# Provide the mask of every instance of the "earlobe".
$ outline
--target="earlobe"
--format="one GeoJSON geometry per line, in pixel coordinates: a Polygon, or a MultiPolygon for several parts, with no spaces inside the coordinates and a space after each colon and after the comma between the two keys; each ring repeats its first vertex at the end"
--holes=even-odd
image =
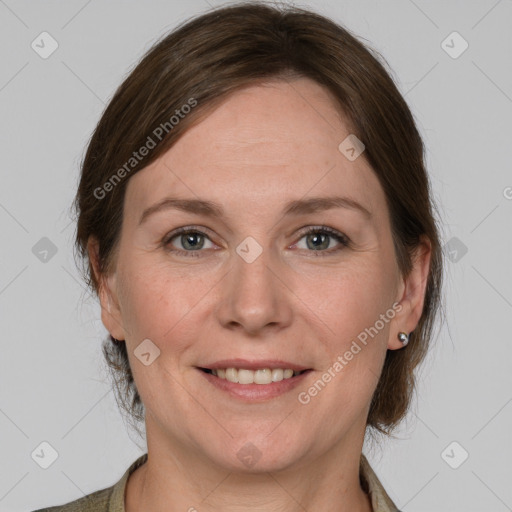
{"type": "Polygon", "coordinates": [[[392,350],[404,347],[408,342],[408,337],[412,331],[416,328],[422,315],[425,299],[426,287],[428,280],[430,266],[431,248],[431,241],[426,237],[422,235],[421,240],[413,256],[413,267],[408,275],[402,282],[400,289],[399,302],[402,307],[401,312],[394,318],[396,319],[395,328],[399,331],[390,333],[390,340],[387,347],[392,350]],[[403,335],[407,335],[407,340],[403,335]]]}

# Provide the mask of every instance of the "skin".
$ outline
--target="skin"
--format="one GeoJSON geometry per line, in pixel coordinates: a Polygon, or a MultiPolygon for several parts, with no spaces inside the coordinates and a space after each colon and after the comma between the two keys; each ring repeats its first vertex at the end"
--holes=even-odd
{"type": "MultiPolygon", "coordinates": [[[[146,426],[149,460],[129,478],[125,499],[127,512],[195,509],[203,511],[371,511],[370,501],[359,485],[359,465],[369,407],[387,351],[401,349],[398,331],[413,332],[422,313],[430,253],[428,240],[419,248],[411,274],[404,280],[397,267],[384,192],[363,154],[352,163],[337,148],[351,132],[326,89],[305,77],[292,82],[276,81],[265,86],[255,85],[235,93],[198,124],[188,130],[167,153],[129,179],[119,249],[114,271],[101,279],[102,322],[113,336],[126,342],[136,384],[146,409],[146,426]],[[271,400],[248,404],[213,387],[196,368],[221,359],[237,357],[249,359],[284,359],[314,369],[299,388],[271,400]],[[307,390],[348,349],[355,338],[390,309],[395,301],[401,305],[400,312],[305,406],[297,401],[298,392],[307,390]],[[288,217],[282,216],[283,205],[290,200],[332,195],[349,196],[365,206],[373,215],[369,221],[356,210],[340,208],[288,217]],[[227,214],[222,219],[170,209],[156,213],[138,225],[142,211],[170,194],[179,198],[206,199],[222,204],[227,214]],[[344,246],[331,237],[319,251],[313,247],[315,232],[307,237],[300,231],[307,226],[328,226],[349,237],[352,245],[344,246]],[[162,242],[170,232],[181,226],[195,226],[207,236],[195,240],[200,249],[191,249],[185,236],[177,236],[165,249],[162,242]],[[160,348],[160,356],[146,367],[134,355],[135,348],[147,337],[160,348]],[[238,245],[249,235],[259,243],[263,253],[249,264],[235,252],[238,245]],[[236,455],[248,441],[258,448],[261,458],[249,469],[236,455]],[[200,257],[181,256],[171,249],[192,252],[200,257]]],[[[92,261],[96,264],[97,244],[91,238],[89,248],[92,261]]]]}

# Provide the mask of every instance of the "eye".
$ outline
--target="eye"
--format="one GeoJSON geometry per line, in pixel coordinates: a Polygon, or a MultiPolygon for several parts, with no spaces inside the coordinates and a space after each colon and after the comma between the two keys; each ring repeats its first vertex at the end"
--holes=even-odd
{"type": "MultiPolygon", "coordinates": [[[[167,235],[163,241],[164,247],[170,251],[181,255],[188,256],[197,257],[201,251],[205,246],[205,240],[208,240],[212,244],[207,235],[203,232],[197,229],[190,227],[183,227],[185,228],[180,228],[167,235]]],[[[211,247],[205,247],[208,248],[213,248],[211,247]]]]}
{"type": "MultiPolygon", "coordinates": [[[[319,226],[315,227],[311,227],[301,233],[301,240],[305,238],[306,242],[305,247],[300,247],[298,248],[324,253],[331,254],[334,252],[338,252],[349,245],[349,240],[346,236],[334,229],[324,226],[319,226]],[[338,242],[340,246],[333,248],[330,246],[333,239],[338,242]]],[[[291,247],[297,247],[300,241],[295,244],[291,247]]]]}

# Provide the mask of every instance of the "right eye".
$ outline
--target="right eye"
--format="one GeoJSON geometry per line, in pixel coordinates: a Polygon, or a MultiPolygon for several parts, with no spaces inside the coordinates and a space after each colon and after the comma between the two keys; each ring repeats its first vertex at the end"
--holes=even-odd
{"type": "Polygon", "coordinates": [[[205,233],[196,229],[189,227],[182,228],[179,228],[168,234],[167,234],[162,243],[165,249],[180,255],[196,257],[200,255],[192,253],[199,253],[205,244],[205,239],[211,241],[205,233]],[[182,247],[176,247],[176,243],[182,247]]]}

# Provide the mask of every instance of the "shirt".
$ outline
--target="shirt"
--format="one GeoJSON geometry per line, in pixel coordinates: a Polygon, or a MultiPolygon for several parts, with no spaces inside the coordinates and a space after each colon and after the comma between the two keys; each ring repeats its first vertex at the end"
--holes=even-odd
{"type": "MultiPolygon", "coordinates": [[[[32,512],[125,512],[124,499],[126,484],[131,473],[146,462],[148,453],[146,453],[133,462],[118,482],[112,486],[92,493],[83,497],[63,505],[40,509],[32,512]]],[[[370,496],[373,512],[400,512],[388,495],[371,467],[364,454],[361,454],[360,467],[360,479],[363,490],[370,496]]]]}

